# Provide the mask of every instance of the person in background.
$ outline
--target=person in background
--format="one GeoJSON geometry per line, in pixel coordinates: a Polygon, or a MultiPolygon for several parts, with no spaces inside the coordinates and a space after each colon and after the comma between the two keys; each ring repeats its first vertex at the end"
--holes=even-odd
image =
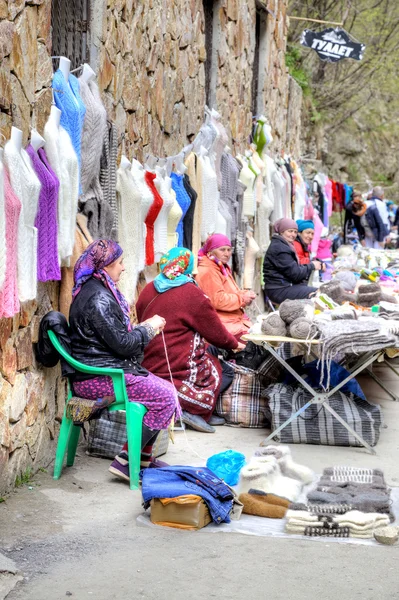
{"type": "Polygon", "coordinates": [[[265,286],[265,293],[272,302],[279,304],[287,299],[302,299],[311,297],[318,289],[314,287],[310,287],[307,283],[311,273],[315,270],[321,271],[322,265],[318,260],[311,261],[310,264],[300,265],[294,246],[294,242],[298,234],[298,225],[293,219],[283,218],[277,221],[274,225],[274,233],[270,244],[265,256],[263,266],[263,270],[265,286]]]}
{"type": "Polygon", "coordinates": [[[299,260],[300,265],[310,264],[310,246],[314,236],[314,225],[313,221],[309,220],[298,220],[296,221],[298,228],[298,234],[296,239],[293,244],[299,260]]]}
{"type": "Polygon", "coordinates": [[[386,228],[383,222],[375,202],[371,200],[364,202],[361,193],[354,191],[351,209],[355,225],[361,245],[370,248],[379,248],[384,247],[384,240],[386,236],[386,228]]]}
{"type": "Polygon", "coordinates": [[[256,294],[251,290],[240,290],[233,277],[229,264],[231,258],[232,248],[230,240],[224,234],[212,234],[206,241],[198,253],[199,261],[196,282],[201,289],[209,298],[212,305],[215,309],[226,329],[240,341],[242,335],[248,332],[251,322],[245,313],[245,308],[255,300],[256,294]]]}
{"type": "Polygon", "coordinates": [[[161,257],[160,264],[161,273],[141,291],[135,307],[139,321],[159,315],[167,320],[162,337],[158,336],[146,348],[142,365],[161,378],[170,381],[171,374],[176,388],[180,405],[183,410],[182,420],[187,426],[202,432],[211,433],[215,431],[212,425],[224,425],[224,419],[213,414],[218,396],[232,383],[232,370],[228,363],[220,363],[217,357],[208,352],[208,344],[227,350],[234,350],[240,346],[237,340],[224,326],[208,298],[198,286],[192,276],[195,258],[189,249],[176,247],[161,257]]]}
{"type": "Polygon", "coordinates": [[[377,186],[372,189],[371,196],[367,202],[368,206],[372,206],[374,204],[378,210],[379,214],[384,225],[385,231],[384,238],[388,237],[390,232],[391,226],[389,219],[388,209],[384,199],[385,199],[385,194],[384,190],[381,186],[377,186]]]}
{"type": "MultiPolygon", "coordinates": [[[[73,300],[69,312],[71,351],[72,356],[88,366],[121,369],[125,372],[126,389],[129,401],[143,404],[148,409],[143,419],[141,467],[167,465],[152,458],[152,448],[160,430],[167,429],[178,407],[176,402],[174,386],[169,382],[157,377],[141,366],[144,349],[165,325],[165,319],[156,314],[134,328],[131,324],[128,302],[118,289],[117,284],[125,268],[123,264],[122,248],[112,240],[100,239],[90,244],[76,262],[74,272],[73,300]]],[[[114,395],[112,380],[109,376],[94,376],[76,372],[73,381],[74,394],[82,398],[95,399],[114,395]]],[[[129,481],[128,449],[126,443],[109,468],[111,473],[121,479],[129,481]]]]}

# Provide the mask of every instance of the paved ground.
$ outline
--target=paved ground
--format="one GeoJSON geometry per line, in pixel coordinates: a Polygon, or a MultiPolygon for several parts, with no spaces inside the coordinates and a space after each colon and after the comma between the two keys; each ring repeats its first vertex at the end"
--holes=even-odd
{"type": "MultiPolygon", "coordinates": [[[[128,600],[142,598],[149,600],[182,600],[192,596],[199,600],[218,599],[264,598],[301,600],[319,596],[324,599],[367,600],[399,598],[398,569],[399,547],[365,546],[226,534],[213,535],[205,532],[186,532],[138,527],[135,518],[142,512],[140,492],[130,492],[126,485],[113,479],[107,472],[108,461],[86,457],[82,447],[74,467],[65,470],[60,481],[52,481],[50,473],[39,473],[30,484],[16,491],[0,507],[0,551],[10,562],[5,566],[0,557],[0,600],[57,600],[70,597],[74,600],[128,600]],[[18,576],[12,573],[19,569],[21,581],[14,587],[18,576]]],[[[383,468],[390,486],[399,486],[399,403],[395,403],[368,378],[360,380],[368,397],[382,405],[387,426],[382,433],[375,457],[360,449],[334,448],[315,446],[292,446],[294,458],[319,472],[326,466],[338,464],[383,468]]],[[[265,431],[222,427],[213,435],[188,432],[189,448],[181,432],[176,432],[176,444],[170,448],[166,459],[172,464],[203,464],[193,450],[205,458],[216,452],[231,448],[241,451],[249,457],[265,435],[265,431]]],[[[386,383],[399,391],[399,384],[392,372],[379,368],[386,383]]]]}

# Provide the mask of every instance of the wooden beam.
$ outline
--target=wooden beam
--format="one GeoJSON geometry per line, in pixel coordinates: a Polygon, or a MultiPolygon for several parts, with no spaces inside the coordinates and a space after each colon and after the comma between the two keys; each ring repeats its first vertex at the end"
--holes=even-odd
{"type": "Polygon", "coordinates": [[[292,16],[288,16],[289,19],[296,20],[305,21],[323,24],[328,24],[332,25],[343,26],[344,22],[333,22],[315,19],[298,17],[292,16]]]}

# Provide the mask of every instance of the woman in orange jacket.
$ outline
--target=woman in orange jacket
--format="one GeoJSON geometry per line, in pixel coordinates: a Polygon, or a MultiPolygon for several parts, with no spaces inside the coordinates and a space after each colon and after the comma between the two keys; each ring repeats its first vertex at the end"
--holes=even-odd
{"type": "Polygon", "coordinates": [[[297,220],[296,222],[298,226],[298,234],[296,239],[293,243],[300,265],[305,265],[310,263],[310,253],[309,249],[314,236],[314,225],[313,221],[309,220],[297,220]]]}
{"type": "Polygon", "coordinates": [[[226,329],[239,340],[243,334],[247,333],[251,323],[244,311],[245,307],[251,304],[257,295],[252,290],[240,290],[233,277],[228,263],[231,257],[232,249],[230,240],[224,234],[213,234],[208,238],[199,252],[199,262],[196,280],[199,286],[209,298],[211,303],[217,312],[226,329]]]}

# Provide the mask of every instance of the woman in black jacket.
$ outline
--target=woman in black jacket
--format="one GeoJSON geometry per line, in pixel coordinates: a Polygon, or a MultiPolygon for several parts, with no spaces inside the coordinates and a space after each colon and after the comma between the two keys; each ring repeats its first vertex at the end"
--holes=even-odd
{"type": "MultiPolygon", "coordinates": [[[[124,269],[121,246],[111,240],[97,240],[91,244],[79,258],[74,268],[74,279],[73,300],[70,310],[71,352],[73,357],[87,365],[123,369],[125,373],[126,388],[129,400],[143,404],[148,410],[143,419],[142,444],[142,468],[157,462],[151,460],[152,447],[160,430],[168,427],[176,409],[175,389],[172,384],[155,376],[141,366],[144,349],[154,336],[164,328],[165,320],[157,315],[135,327],[131,325],[128,303],[116,285],[124,269]]],[[[73,383],[74,393],[82,398],[95,399],[113,394],[112,378],[101,376],[91,376],[76,372],[73,383]]],[[[126,443],[121,452],[114,460],[109,469],[117,477],[129,481],[129,471],[127,449],[126,443]]]]}
{"type": "Polygon", "coordinates": [[[308,298],[315,293],[317,288],[308,286],[307,282],[313,270],[319,270],[323,267],[320,261],[315,260],[305,265],[300,265],[293,243],[297,237],[298,231],[298,225],[293,219],[283,218],[277,221],[274,225],[274,233],[269,247],[265,255],[263,266],[265,293],[272,302],[279,304],[288,299],[301,299],[308,298]]]}

